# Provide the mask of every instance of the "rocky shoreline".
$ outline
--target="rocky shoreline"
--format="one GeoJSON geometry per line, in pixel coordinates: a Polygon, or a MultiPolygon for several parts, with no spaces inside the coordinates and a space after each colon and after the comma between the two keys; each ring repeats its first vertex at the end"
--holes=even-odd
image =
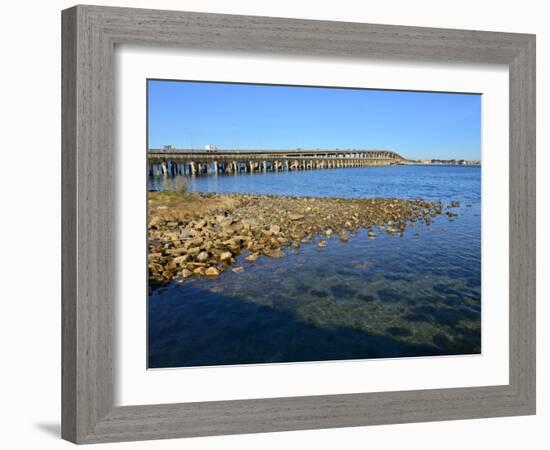
{"type": "Polygon", "coordinates": [[[318,238],[317,246],[322,249],[327,246],[327,240],[336,238],[345,243],[360,228],[368,229],[368,238],[375,239],[378,233],[387,233],[394,236],[402,236],[407,226],[413,223],[423,223],[429,225],[434,217],[443,214],[453,217],[457,214],[450,210],[460,205],[452,201],[445,209],[442,203],[421,200],[317,198],[263,195],[183,193],[171,192],[148,192],[148,267],[150,284],[157,285],[175,279],[183,279],[195,276],[217,277],[222,272],[229,269],[236,273],[243,272],[246,267],[236,264],[238,255],[246,253],[246,263],[252,263],[261,257],[281,258],[285,256],[284,249],[290,246],[297,247],[318,238]]]}

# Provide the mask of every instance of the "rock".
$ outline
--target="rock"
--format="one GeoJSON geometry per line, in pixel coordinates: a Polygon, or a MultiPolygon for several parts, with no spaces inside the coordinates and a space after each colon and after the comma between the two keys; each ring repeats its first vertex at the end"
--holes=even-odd
{"type": "Polygon", "coordinates": [[[204,275],[205,273],[205,268],[203,267],[198,267],[193,270],[193,272],[194,274],[199,275],[204,275]]]}
{"type": "Polygon", "coordinates": [[[228,251],[221,253],[219,259],[223,262],[230,261],[232,257],[232,253],[228,251]]]}
{"type": "Polygon", "coordinates": [[[339,238],[342,242],[346,242],[349,241],[349,235],[345,233],[341,233],[340,235],[339,233],[339,238]]]}
{"type": "Polygon", "coordinates": [[[215,277],[215,276],[219,276],[220,272],[219,271],[216,267],[209,267],[204,273],[205,275],[215,277]]]}
{"type": "Polygon", "coordinates": [[[264,255],[265,255],[272,258],[280,258],[285,256],[285,254],[283,251],[279,250],[264,250],[264,255]]]}
{"type": "Polygon", "coordinates": [[[196,260],[200,262],[204,262],[208,260],[209,256],[207,252],[203,251],[197,255],[196,260]]]}
{"type": "Polygon", "coordinates": [[[193,237],[196,236],[197,232],[195,230],[185,228],[187,229],[183,229],[180,233],[180,237],[183,239],[188,239],[193,237]]]}
{"type": "Polygon", "coordinates": [[[289,220],[293,221],[297,221],[303,219],[304,217],[304,215],[298,214],[289,214],[288,216],[289,220]]]}
{"type": "Polygon", "coordinates": [[[300,240],[306,235],[302,232],[292,232],[291,231],[290,236],[293,240],[300,240]]]}
{"type": "Polygon", "coordinates": [[[241,266],[233,268],[232,267],[232,272],[237,273],[242,273],[244,272],[244,268],[241,266]]]}
{"type": "Polygon", "coordinates": [[[193,274],[190,270],[186,269],[183,269],[181,273],[181,274],[183,278],[187,278],[193,275],[193,274]]]}
{"type": "Polygon", "coordinates": [[[329,238],[331,238],[333,234],[333,230],[329,228],[325,231],[325,235],[329,238]]]}
{"type": "Polygon", "coordinates": [[[191,239],[187,240],[185,243],[186,246],[191,247],[200,246],[203,242],[203,238],[199,236],[198,237],[191,239]]]}
{"type": "Polygon", "coordinates": [[[155,217],[153,217],[149,223],[149,227],[152,228],[158,228],[164,226],[166,222],[165,221],[165,220],[157,216],[155,217]]]}
{"type": "Polygon", "coordinates": [[[157,263],[150,263],[149,266],[148,266],[151,271],[155,273],[161,273],[164,269],[162,265],[157,263]]]}
{"type": "Polygon", "coordinates": [[[320,240],[318,244],[318,245],[319,248],[323,248],[327,246],[327,242],[324,240],[320,240]]]}
{"type": "Polygon", "coordinates": [[[182,248],[177,248],[169,250],[167,253],[174,256],[179,256],[188,253],[188,249],[184,247],[180,247],[182,248]]]}
{"type": "Polygon", "coordinates": [[[207,223],[205,219],[201,220],[195,224],[195,229],[197,229],[199,230],[205,227],[207,223]]]}
{"type": "Polygon", "coordinates": [[[187,249],[187,254],[193,256],[195,256],[199,254],[200,252],[200,247],[194,247],[187,249]]]}
{"type": "Polygon", "coordinates": [[[271,225],[270,229],[269,230],[272,234],[277,235],[279,234],[281,230],[280,226],[276,225],[271,225]]]}
{"type": "Polygon", "coordinates": [[[373,239],[376,238],[376,234],[372,231],[369,231],[367,234],[369,238],[373,239]]]}
{"type": "Polygon", "coordinates": [[[244,258],[249,262],[255,262],[259,257],[260,256],[259,253],[254,253],[244,258]]]}

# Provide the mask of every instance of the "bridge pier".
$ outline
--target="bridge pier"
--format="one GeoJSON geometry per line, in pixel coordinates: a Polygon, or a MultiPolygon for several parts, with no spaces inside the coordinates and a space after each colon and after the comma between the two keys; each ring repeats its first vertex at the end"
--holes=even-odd
{"type": "Polygon", "coordinates": [[[150,150],[148,154],[147,171],[148,176],[168,176],[189,175],[193,176],[212,173],[216,174],[231,174],[263,172],[273,172],[299,170],[311,170],[379,166],[398,164],[405,160],[395,152],[369,151],[365,150],[359,151],[319,151],[294,151],[252,152],[226,152],[220,151],[213,153],[190,151],[184,153],[176,150],[172,152],[150,150]]]}

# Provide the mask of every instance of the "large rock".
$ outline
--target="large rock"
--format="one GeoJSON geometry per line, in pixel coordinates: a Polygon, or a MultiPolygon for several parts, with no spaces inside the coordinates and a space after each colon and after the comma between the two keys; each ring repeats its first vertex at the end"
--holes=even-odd
{"type": "Polygon", "coordinates": [[[269,230],[272,234],[277,235],[280,233],[281,229],[279,225],[271,225],[270,229],[269,230]]]}
{"type": "Polygon", "coordinates": [[[193,274],[190,270],[186,269],[183,269],[181,273],[182,277],[185,278],[191,277],[193,274]]]}
{"type": "Polygon", "coordinates": [[[198,237],[191,239],[187,240],[184,244],[188,247],[193,247],[200,246],[203,242],[203,238],[199,236],[198,237]]]}
{"type": "Polygon", "coordinates": [[[222,252],[219,257],[220,261],[225,262],[230,261],[232,257],[232,253],[228,251],[224,252],[222,252]]]}
{"type": "Polygon", "coordinates": [[[199,254],[200,252],[200,247],[192,247],[188,249],[187,252],[188,255],[195,256],[199,254]]]}
{"type": "Polygon", "coordinates": [[[220,272],[219,271],[216,267],[209,267],[204,273],[205,275],[213,277],[218,276],[219,276],[220,272]]]}
{"type": "Polygon", "coordinates": [[[207,252],[203,251],[197,255],[196,260],[199,262],[204,262],[208,260],[209,256],[207,252]]]}
{"type": "Polygon", "coordinates": [[[180,256],[177,256],[173,259],[174,263],[180,266],[184,264],[190,260],[189,255],[184,255],[180,256]]]}
{"type": "Polygon", "coordinates": [[[199,230],[205,227],[207,223],[205,219],[201,220],[195,224],[195,229],[197,229],[199,230]]]}

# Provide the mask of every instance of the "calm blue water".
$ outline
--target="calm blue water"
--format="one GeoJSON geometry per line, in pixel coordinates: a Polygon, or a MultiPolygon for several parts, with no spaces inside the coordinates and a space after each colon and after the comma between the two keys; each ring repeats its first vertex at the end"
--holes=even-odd
{"type": "MultiPolygon", "coordinates": [[[[242,254],[238,263],[244,265],[245,273],[236,274],[226,270],[218,279],[194,278],[181,284],[175,282],[152,292],[149,303],[149,367],[162,367],[398,357],[479,353],[481,349],[480,328],[481,295],[480,228],[481,168],[461,166],[394,166],[243,175],[206,176],[188,179],[190,191],[226,192],[339,197],[383,197],[416,198],[461,202],[457,217],[440,216],[430,226],[415,224],[401,238],[378,232],[377,239],[368,239],[364,229],[344,244],[334,237],[323,250],[312,243],[303,245],[298,249],[286,249],[287,257],[280,259],[260,258],[255,264],[247,263],[242,254]]],[[[149,189],[169,189],[173,187],[173,179],[150,178],[149,189]]]]}

